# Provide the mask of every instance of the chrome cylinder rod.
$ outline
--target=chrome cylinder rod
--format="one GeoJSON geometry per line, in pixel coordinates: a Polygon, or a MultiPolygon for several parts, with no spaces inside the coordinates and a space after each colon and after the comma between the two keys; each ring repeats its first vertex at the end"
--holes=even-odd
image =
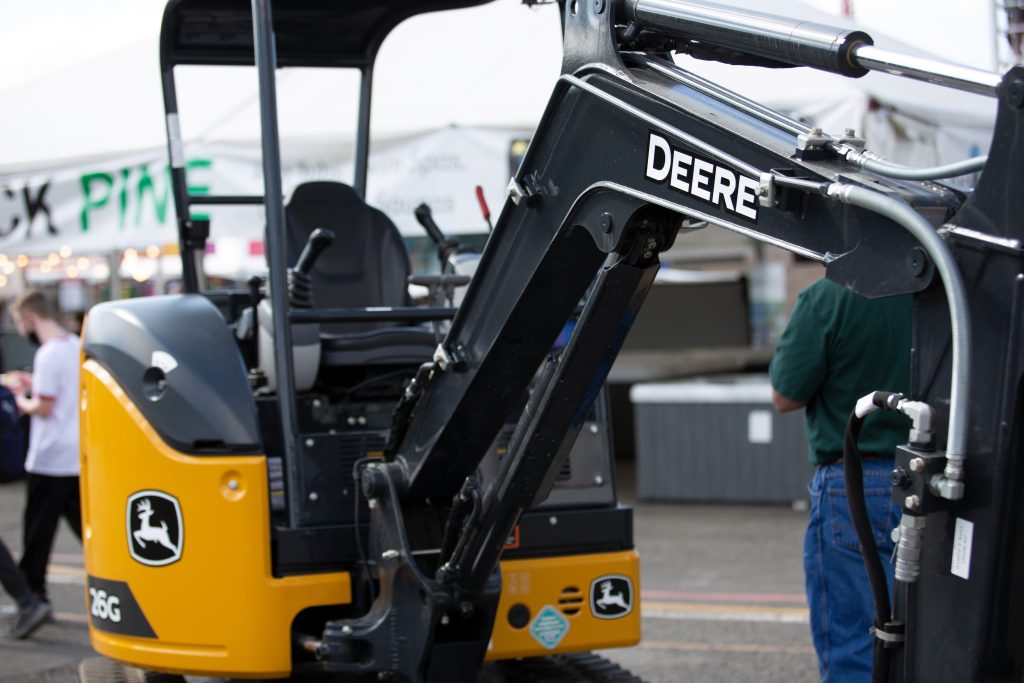
{"type": "Polygon", "coordinates": [[[913,55],[908,55],[887,50],[871,45],[862,45],[854,48],[853,53],[855,61],[864,68],[929,82],[987,96],[995,96],[997,87],[1002,80],[999,74],[961,65],[939,61],[913,55]]]}
{"type": "Polygon", "coordinates": [[[872,38],[864,32],[695,0],[622,0],[622,18],[643,28],[683,41],[693,41],[702,45],[719,47],[795,66],[805,66],[853,77],[863,76],[871,69],[993,97],[1002,78],[999,74],[919,56],[904,54],[876,47],[872,38]]]}

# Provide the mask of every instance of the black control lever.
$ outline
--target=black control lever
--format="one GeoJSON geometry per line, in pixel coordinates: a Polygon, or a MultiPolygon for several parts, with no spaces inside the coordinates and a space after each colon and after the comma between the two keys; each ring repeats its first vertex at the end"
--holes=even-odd
{"type": "Polygon", "coordinates": [[[258,305],[262,297],[261,288],[263,284],[263,278],[257,275],[254,275],[247,280],[247,282],[251,303],[254,307],[258,305]]]}
{"type": "Polygon", "coordinates": [[[335,236],[332,231],[322,228],[317,228],[310,234],[304,247],[294,267],[287,270],[287,283],[289,302],[293,308],[313,308],[315,304],[312,279],[310,274],[316,261],[323,252],[333,243],[335,236]]]}
{"type": "Polygon", "coordinates": [[[414,213],[417,220],[427,233],[430,238],[438,247],[442,247],[446,245],[448,241],[432,217],[432,211],[426,203],[422,203],[414,209],[414,213]]]}
{"type": "Polygon", "coordinates": [[[318,257],[332,244],[335,239],[335,234],[330,230],[323,228],[316,228],[309,236],[305,245],[294,267],[294,270],[305,275],[309,275],[318,257]]]}
{"type": "Polygon", "coordinates": [[[414,209],[414,213],[417,220],[437,247],[439,257],[443,271],[449,256],[459,251],[461,245],[457,241],[446,238],[432,217],[432,213],[430,208],[426,203],[422,203],[414,209]]]}

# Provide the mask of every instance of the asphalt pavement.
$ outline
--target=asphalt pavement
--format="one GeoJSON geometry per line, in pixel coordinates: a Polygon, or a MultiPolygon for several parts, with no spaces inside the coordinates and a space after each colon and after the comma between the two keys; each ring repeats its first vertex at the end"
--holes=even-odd
{"type": "MultiPolygon", "coordinates": [[[[800,556],[806,513],[781,505],[700,505],[633,503],[628,466],[619,481],[622,499],[635,505],[635,536],[641,558],[643,639],[638,647],[602,652],[651,683],[810,683],[819,679],[809,635],[800,556]]],[[[61,526],[49,574],[51,599],[57,615],[56,621],[43,626],[29,641],[13,641],[0,637],[0,681],[8,683],[76,683],[78,664],[83,658],[95,655],[89,645],[84,596],[84,577],[80,544],[67,527],[61,526]]],[[[0,484],[0,535],[17,555],[20,548],[23,484],[0,484]]],[[[0,593],[0,612],[13,611],[10,598],[0,593]]]]}

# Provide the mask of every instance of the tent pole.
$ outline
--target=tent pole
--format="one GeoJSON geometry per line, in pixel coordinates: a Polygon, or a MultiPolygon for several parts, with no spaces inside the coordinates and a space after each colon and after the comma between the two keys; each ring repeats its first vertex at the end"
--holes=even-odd
{"type": "Polygon", "coordinates": [[[121,298],[120,258],[122,253],[117,249],[110,251],[109,259],[110,263],[109,274],[110,300],[117,300],[121,298]]]}

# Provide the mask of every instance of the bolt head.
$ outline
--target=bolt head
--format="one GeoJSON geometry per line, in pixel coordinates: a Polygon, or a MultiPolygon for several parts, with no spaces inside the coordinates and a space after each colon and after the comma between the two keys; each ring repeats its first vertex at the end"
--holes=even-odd
{"type": "Polygon", "coordinates": [[[593,434],[598,434],[600,430],[597,424],[591,424],[589,428],[589,431],[593,434]]]}
{"type": "Polygon", "coordinates": [[[314,439],[308,437],[305,441],[305,446],[308,447],[312,447],[316,444],[315,443],[314,439]]]}
{"type": "Polygon", "coordinates": [[[342,634],[347,636],[352,635],[353,631],[352,627],[347,625],[343,625],[341,630],[342,634]]]}
{"type": "Polygon", "coordinates": [[[910,510],[917,510],[920,506],[920,500],[919,496],[915,495],[907,496],[904,502],[905,507],[910,510]]]}
{"type": "Polygon", "coordinates": [[[896,467],[891,473],[891,484],[896,487],[901,488],[906,488],[910,483],[908,473],[902,467],[896,467]]]}
{"type": "Polygon", "coordinates": [[[916,472],[923,472],[925,465],[924,458],[916,457],[911,459],[908,465],[911,471],[916,472]]]}
{"type": "Polygon", "coordinates": [[[599,474],[594,476],[594,484],[598,486],[602,485],[604,482],[603,477],[599,474]]]}
{"type": "Polygon", "coordinates": [[[849,138],[855,137],[856,133],[854,128],[846,128],[844,131],[844,136],[847,137],[851,137],[849,138]]]}
{"type": "Polygon", "coordinates": [[[237,480],[232,479],[231,481],[230,479],[227,485],[229,489],[233,491],[238,489],[239,486],[237,480]]]}
{"type": "Polygon", "coordinates": [[[558,524],[558,517],[553,515],[548,518],[549,525],[554,526],[558,524]]]}
{"type": "Polygon", "coordinates": [[[309,493],[308,497],[310,501],[317,501],[319,496],[318,497],[318,492],[314,491],[309,493]]]}

